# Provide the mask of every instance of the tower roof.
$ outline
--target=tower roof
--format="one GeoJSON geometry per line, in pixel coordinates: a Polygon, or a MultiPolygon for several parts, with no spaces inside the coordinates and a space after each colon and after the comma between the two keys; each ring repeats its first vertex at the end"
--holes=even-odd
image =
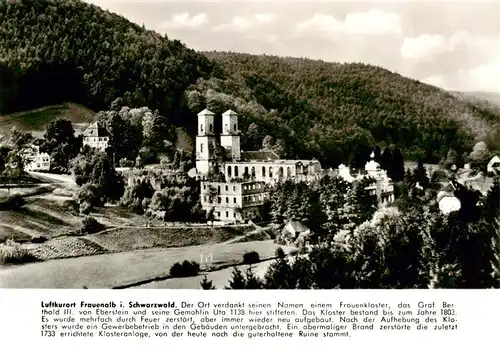
{"type": "Polygon", "coordinates": [[[214,115],[214,113],[207,109],[204,109],[204,110],[198,113],[198,115],[214,115]]]}
{"type": "Polygon", "coordinates": [[[229,109],[230,110],[225,111],[222,115],[224,116],[231,115],[237,115],[237,113],[229,109]]]}

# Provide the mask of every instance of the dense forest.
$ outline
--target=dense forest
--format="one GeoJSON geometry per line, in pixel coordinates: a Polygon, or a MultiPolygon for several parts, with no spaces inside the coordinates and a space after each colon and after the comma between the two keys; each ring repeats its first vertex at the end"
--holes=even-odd
{"type": "Polygon", "coordinates": [[[234,102],[235,107],[259,117],[258,127],[252,125],[252,131],[270,131],[278,126],[284,140],[334,166],[339,160],[350,161],[354,152],[365,151],[370,154],[370,145],[392,146],[396,145],[403,149],[407,159],[423,159],[434,163],[451,148],[459,153],[469,150],[474,140],[485,140],[494,149],[500,148],[495,132],[500,131],[500,112],[498,108],[459,98],[441,89],[412,80],[379,67],[359,63],[341,64],[306,59],[219,52],[203,53],[223,68],[225,77],[221,80],[214,78],[190,88],[189,97],[198,98],[204,95],[216,111],[219,102],[234,102]],[[252,99],[258,100],[259,108],[253,105],[252,99]]]}
{"type": "Polygon", "coordinates": [[[85,105],[95,111],[109,110],[112,103],[119,97],[123,106],[148,108],[167,118],[169,122],[195,133],[196,113],[206,107],[218,114],[229,108],[240,113],[243,150],[262,149],[264,139],[269,136],[277,141],[283,157],[317,158],[327,167],[361,160],[360,155],[368,157],[374,146],[398,146],[409,160],[423,159],[428,162],[438,162],[451,149],[460,155],[470,150],[475,141],[485,140],[493,150],[499,150],[500,115],[498,110],[456,97],[440,89],[401,76],[381,68],[362,64],[338,64],[302,59],[215,52],[198,54],[177,40],[173,40],[130,22],[124,18],[78,0],[7,0],[0,5],[0,115],[70,101],[85,105]]]}

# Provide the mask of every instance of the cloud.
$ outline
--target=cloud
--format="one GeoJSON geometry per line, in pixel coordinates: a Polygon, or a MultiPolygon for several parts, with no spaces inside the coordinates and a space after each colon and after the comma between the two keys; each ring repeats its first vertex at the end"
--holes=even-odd
{"type": "Polygon", "coordinates": [[[405,37],[401,49],[401,54],[403,58],[416,59],[428,58],[435,55],[443,52],[447,50],[447,42],[445,38],[441,35],[434,35],[424,34],[417,37],[405,37]]]}
{"type": "Polygon", "coordinates": [[[438,75],[434,76],[431,76],[426,78],[422,80],[422,82],[435,86],[442,87],[444,86],[446,81],[443,75],[438,75]]]}
{"type": "Polygon", "coordinates": [[[401,33],[401,19],[398,14],[377,10],[371,10],[367,12],[348,13],[344,22],[344,26],[347,32],[355,34],[374,35],[388,34],[393,33],[397,34],[401,33]]]}
{"type": "Polygon", "coordinates": [[[275,22],[277,20],[277,16],[275,14],[267,13],[260,13],[254,15],[255,19],[260,23],[267,24],[275,22]]]}
{"type": "Polygon", "coordinates": [[[495,60],[483,65],[478,66],[470,69],[469,73],[472,80],[473,85],[478,89],[487,91],[500,92],[500,58],[499,60],[495,60]]]}
{"type": "Polygon", "coordinates": [[[192,16],[189,13],[185,12],[181,13],[175,15],[169,20],[163,22],[158,25],[157,28],[160,32],[164,32],[166,30],[176,28],[174,29],[181,28],[197,28],[208,24],[209,22],[207,14],[203,13],[199,13],[192,16]]]}
{"type": "Polygon", "coordinates": [[[311,18],[296,25],[296,30],[298,34],[307,34],[324,35],[328,36],[340,34],[367,35],[374,35],[397,34],[401,34],[401,19],[398,14],[377,10],[371,10],[364,12],[354,12],[348,13],[343,21],[341,21],[331,15],[317,14],[311,18]]]}
{"type": "Polygon", "coordinates": [[[217,31],[230,30],[234,31],[239,32],[247,30],[252,27],[250,21],[245,18],[240,16],[237,16],[232,19],[230,23],[220,25],[215,27],[214,30],[217,31]]]}

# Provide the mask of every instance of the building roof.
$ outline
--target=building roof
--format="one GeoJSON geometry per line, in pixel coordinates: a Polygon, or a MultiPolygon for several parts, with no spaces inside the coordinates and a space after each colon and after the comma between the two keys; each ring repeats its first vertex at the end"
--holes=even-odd
{"type": "Polygon", "coordinates": [[[215,115],[214,113],[207,109],[206,109],[202,110],[202,111],[197,114],[199,115],[215,115]]]}
{"type": "Polygon", "coordinates": [[[228,110],[221,115],[237,115],[237,113],[231,110],[228,110]]]}
{"type": "Polygon", "coordinates": [[[110,135],[109,131],[99,122],[95,122],[90,125],[87,128],[83,133],[83,136],[88,137],[105,137],[110,136],[110,135]]]}
{"type": "Polygon", "coordinates": [[[299,232],[299,233],[310,230],[309,229],[309,228],[301,222],[299,221],[290,221],[286,224],[289,225],[293,228],[294,232],[299,232]]]}
{"type": "Polygon", "coordinates": [[[274,160],[278,160],[279,156],[275,153],[272,151],[241,151],[241,158],[244,160],[256,160],[261,161],[274,160]]]}

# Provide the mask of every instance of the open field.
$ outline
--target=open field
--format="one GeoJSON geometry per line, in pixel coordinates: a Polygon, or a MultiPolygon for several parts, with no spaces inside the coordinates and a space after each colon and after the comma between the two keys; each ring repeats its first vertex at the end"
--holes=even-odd
{"type": "Polygon", "coordinates": [[[64,104],[49,106],[23,112],[18,112],[3,116],[0,116],[0,139],[9,133],[10,129],[15,126],[22,130],[30,132],[35,136],[40,136],[49,122],[58,118],[64,118],[70,120],[73,124],[74,129],[77,131],[81,131],[83,127],[92,121],[95,113],[89,109],[81,105],[73,103],[64,103],[64,104]]]}
{"type": "MultiPolygon", "coordinates": [[[[257,251],[262,259],[273,258],[276,248],[280,247],[271,241],[258,241],[254,242],[228,244],[205,245],[177,248],[172,248],[141,250],[76,258],[53,260],[16,266],[0,266],[0,288],[81,288],[85,285],[89,288],[109,288],[131,284],[168,275],[171,266],[175,263],[187,260],[200,262],[200,254],[205,251],[213,254],[213,262],[219,266],[241,263],[243,254],[248,251],[257,251]]],[[[287,253],[291,248],[282,247],[287,253]]]]}
{"type": "MultiPolygon", "coordinates": [[[[130,288],[135,289],[201,289],[200,283],[206,274],[208,281],[212,281],[212,285],[216,287],[216,289],[224,289],[229,283],[233,271],[233,267],[229,267],[211,272],[200,274],[194,277],[177,278],[173,278],[149,283],[133,287],[130,288]]],[[[252,265],[251,264],[254,274],[258,277],[263,278],[269,267],[275,260],[268,260],[252,265]]],[[[241,265],[236,267],[244,273],[249,266],[250,265],[241,265]]]]}
{"type": "Polygon", "coordinates": [[[62,236],[54,238],[43,243],[26,244],[25,247],[41,260],[48,260],[62,258],[87,256],[108,253],[113,253],[161,247],[182,247],[198,245],[204,245],[208,247],[213,244],[229,241],[253,230],[251,227],[139,227],[122,227],[111,229],[95,234],[83,236],[62,236]]]}

